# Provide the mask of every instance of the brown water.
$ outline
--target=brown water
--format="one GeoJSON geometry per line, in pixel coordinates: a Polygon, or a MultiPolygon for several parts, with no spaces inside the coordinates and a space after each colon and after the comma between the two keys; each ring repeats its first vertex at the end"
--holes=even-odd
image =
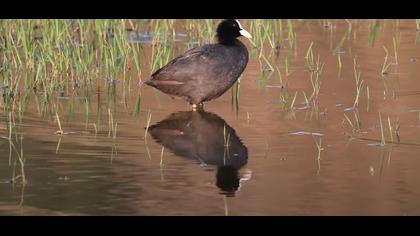
{"type": "MultiPolygon", "coordinates": [[[[333,50],[349,27],[345,20],[339,20],[332,29],[320,26],[317,21],[310,21],[306,26],[297,29],[297,49],[289,55],[290,71],[287,88],[281,88],[278,76],[271,77],[265,84],[261,82],[260,62],[252,58],[241,79],[238,109],[232,101],[231,90],[218,99],[205,104],[205,112],[191,112],[183,100],[174,100],[146,86],[132,86],[130,93],[124,93],[121,84],[116,83],[114,98],[107,91],[111,88],[104,82],[95,83],[90,103],[91,110],[88,118],[85,113],[85,90],[77,91],[67,97],[54,99],[54,104],[62,109],[61,121],[65,135],[54,135],[58,128],[54,113],[47,110],[42,112],[41,96],[32,96],[28,110],[17,124],[18,138],[15,143],[19,152],[21,146],[26,161],[24,168],[26,184],[13,183],[9,180],[22,171],[14,150],[9,157],[8,126],[8,113],[0,113],[0,171],[0,215],[420,215],[420,209],[420,148],[420,99],[419,61],[420,51],[414,20],[383,21],[373,45],[369,43],[369,23],[365,20],[359,20],[343,47],[341,57],[343,66],[339,72],[337,56],[333,50]],[[305,61],[306,50],[314,41],[314,56],[320,55],[320,61],[325,63],[321,75],[321,88],[317,105],[309,107],[304,106],[303,90],[308,96],[313,92],[305,61]],[[384,44],[393,56],[392,43],[394,35],[402,35],[397,65],[390,65],[391,76],[382,77],[381,72],[385,54],[384,44]],[[358,107],[352,110],[356,92],[353,65],[355,56],[364,86],[358,107]],[[114,123],[118,121],[116,142],[108,134],[108,106],[113,112],[114,123]],[[388,131],[388,116],[394,128],[399,121],[399,142],[396,134],[391,137],[388,131]],[[355,114],[359,116],[360,128],[353,132],[344,114],[354,123],[355,114]],[[386,146],[378,145],[381,141],[379,111],[384,125],[386,146]],[[138,116],[134,115],[135,104],[141,90],[141,110],[138,116]],[[149,110],[151,114],[151,126],[145,140],[145,131],[149,110]],[[299,91],[293,109],[288,109],[296,91],[299,91]],[[286,106],[281,102],[281,96],[290,98],[286,106]],[[370,101],[366,98],[366,85],[369,86],[370,101]],[[322,149],[319,154],[317,146],[321,141],[322,149]],[[93,123],[97,124],[98,133],[94,128],[93,123]],[[22,146],[19,139],[23,135],[22,146]]],[[[284,56],[289,53],[287,46],[280,53],[278,64],[284,75],[284,56]]]]}

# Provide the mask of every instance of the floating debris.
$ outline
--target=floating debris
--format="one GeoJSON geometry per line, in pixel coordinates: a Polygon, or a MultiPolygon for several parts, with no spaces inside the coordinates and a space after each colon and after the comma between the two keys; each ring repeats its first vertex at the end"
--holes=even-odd
{"type": "Polygon", "coordinates": [[[383,72],[382,75],[383,77],[390,78],[399,78],[399,73],[393,73],[387,72],[383,72]]]}
{"type": "Polygon", "coordinates": [[[311,108],[311,106],[307,105],[303,105],[305,106],[297,107],[297,106],[293,108],[296,110],[306,110],[311,108]]]}
{"type": "Polygon", "coordinates": [[[5,179],[1,180],[0,179],[0,184],[9,184],[14,183],[14,180],[13,179],[7,180],[3,180],[5,179]]]}
{"type": "Polygon", "coordinates": [[[64,131],[63,130],[59,130],[54,133],[58,135],[63,135],[64,133],[64,131]]]}
{"type": "Polygon", "coordinates": [[[0,83],[0,89],[6,89],[10,86],[4,84],[0,83]]]}
{"type": "Polygon", "coordinates": [[[65,176],[63,177],[59,177],[58,180],[62,180],[66,181],[70,179],[69,177],[65,176]]]}
{"type": "Polygon", "coordinates": [[[292,135],[304,135],[319,136],[323,136],[323,134],[314,132],[298,131],[300,132],[289,133],[292,135]]]}
{"type": "Polygon", "coordinates": [[[372,144],[368,144],[368,146],[375,147],[381,147],[386,146],[384,144],[380,143],[370,143],[372,144]]]}
{"type": "Polygon", "coordinates": [[[55,134],[59,135],[63,135],[78,134],[87,134],[90,132],[77,132],[73,131],[65,132],[63,130],[59,130],[55,132],[55,134]]]}
{"type": "Polygon", "coordinates": [[[285,87],[282,85],[267,85],[264,87],[269,88],[278,88],[282,89],[285,87]]]}

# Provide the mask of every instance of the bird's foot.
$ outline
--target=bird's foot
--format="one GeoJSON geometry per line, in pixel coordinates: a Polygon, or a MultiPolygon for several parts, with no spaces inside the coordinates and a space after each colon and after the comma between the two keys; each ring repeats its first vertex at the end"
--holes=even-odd
{"type": "Polygon", "coordinates": [[[197,104],[192,104],[192,111],[197,111],[197,104]]]}
{"type": "Polygon", "coordinates": [[[198,103],[200,104],[191,104],[192,108],[192,111],[196,111],[203,108],[203,103],[198,103]]]}

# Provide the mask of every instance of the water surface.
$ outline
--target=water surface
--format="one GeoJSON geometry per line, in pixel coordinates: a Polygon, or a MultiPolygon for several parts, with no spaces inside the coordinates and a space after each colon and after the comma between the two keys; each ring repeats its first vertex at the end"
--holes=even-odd
{"type": "MultiPolygon", "coordinates": [[[[91,86],[89,96],[86,88],[55,98],[53,103],[60,107],[63,135],[54,134],[59,129],[54,114],[38,95],[31,95],[27,110],[19,121],[16,114],[13,138],[17,152],[22,151],[26,161],[22,169],[17,154],[8,141],[9,114],[4,111],[0,115],[0,215],[419,215],[420,209],[420,119],[419,42],[414,20],[383,21],[373,41],[369,22],[362,20],[354,21],[353,30],[339,52],[343,64],[340,70],[334,49],[348,29],[348,21],[336,20],[333,28],[325,27],[314,20],[297,29],[297,50],[289,50],[287,41],[281,48],[276,62],[288,83],[281,83],[278,75],[261,74],[264,62],[253,56],[241,79],[239,97],[237,103],[229,91],[217,100],[205,104],[205,111],[193,113],[183,100],[174,100],[150,87],[131,85],[128,94],[121,83],[109,83],[102,79],[91,86]],[[305,104],[303,92],[308,96],[313,92],[305,57],[311,41],[314,43],[314,54],[324,65],[321,75],[321,89],[316,103],[305,104]],[[398,64],[391,65],[389,73],[382,75],[381,71],[385,57],[384,44],[391,52],[394,35],[401,35],[398,64]],[[356,92],[354,58],[364,84],[358,106],[354,107],[356,92]],[[113,115],[113,121],[118,123],[116,140],[109,133],[109,110],[113,115]],[[381,145],[380,112],[384,126],[386,145],[381,145]],[[10,180],[24,171],[26,184],[10,180]],[[290,63],[290,75],[286,77],[284,62],[286,55],[290,63]],[[136,104],[141,93],[141,110],[136,113],[136,104]],[[394,131],[391,137],[389,131],[388,116],[394,131]],[[85,113],[86,102],[90,108],[89,115],[85,113]],[[297,91],[296,99],[291,109],[291,101],[297,91]],[[151,126],[145,131],[149,116],[151,126]],[[399,123],[398,137],[394,132],[399,123]],[[353,129],[344,114],[352,121],[353,129]],[[369,100],[366,90],[369,86],[369,100]]],[[[148,42],[136,42],[149,39],[149,34],[132,37],[133,43],[144,43],[146,52],[150,53],[148,42]]],[[[251,51],[252,45],[245,39],[241,39],[251,51]]],[[[180,34],[176,38],[178,43],[186,39],[180,34]]],[[[396,62],[392,54],[389,60],[396,62]]]]}

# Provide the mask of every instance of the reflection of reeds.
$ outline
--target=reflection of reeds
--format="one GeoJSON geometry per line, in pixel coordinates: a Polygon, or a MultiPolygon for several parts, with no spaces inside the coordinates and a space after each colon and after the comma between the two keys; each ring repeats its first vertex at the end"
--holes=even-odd
{"type": "Polygon", "coordinates": [[[237,113],[239,110],[239,105],[240,89],[240,85],[241,79],[239,78],[232,87],[231,89],[232,93],[231,92],[232,96],[231,95],[232,110],[235,106],[237,113]]]}
{"type": "Polygon", "coordinates": [[[380,162],[379,177],[382,177],[384,164],[385,152],[385,148],[382,147],[380,153],[380,162]]]}
{"type": "Polygon", "coordinates": [[[9,166],[11,165],[12,149],[12,144],[11,140],[12,136],[12,121],[11,114],[13,113],[9,112],[9,134],[8,138],[9,142],[9,166]]]}
{"type": "Polygon", "coordinates": [[[387,121],[388,119],[389,133],[391,141],[392,142],[394,142],[393,135],[393,131],[390,119],[390,117],[388,117],[387,121]]]}
{"type": "Polygon", "coordinates": [[[228,216],[229,214],[228,208],[227,197],[226,195],[223,195],[224,207],[224,212],[225,216],[228,216]]]}
{"type": "MultiPolygon", "coordinates": [[[[249,124],[251,115],[250,114],[249,112],[246,112],[246,117],[248,125],[249,124]]],[[[419,115],[420,117],[420,113],[419,111],[419,115]]],[[[420,120],[419,121],[420,123],[420,120]]]]}
{"type": "Polygon", "coordinates": [[[160,158],[160,165],[161,169],[163,165],[163,160],[164,150],[164,146],[162,146],[160,158]]]}
{"type": "Polygon", "coordinates": [[[56,152],[55,153],[57,154],[59,150],[61,142],[62,136],[60,136],[58,142],[57,141],[56,152]]]}
{"type": "Polygon", "coordinates": [[[317,160],[318,166],[317,175],[319,174],[321,167],[321,152],[325,149],[322,146],[322,137],[319,137],[319,143],[314,136],[311,137],[313,137],[316,144],[318,153],[317,154],[317,160]]]}
{"type": "Polygon", "coordinates": [[[400,129],[400,125],[398,120],[397,119],[395,126],[395,133],[397,140],[398,144],[399,143],[401,142],[400,137],[400,132],[399,134],[400,129]]]}
{"type": "Polygon", "coordinates": [[[136,100],[134,108],[133,116],[137,117],[140,113],[141,111],[141,95],[139,94],[136,99],[136,100]]]}
{"type": "MultiPolygon", "coordinates": [[[[112,137],[113,141],[115,141],[117,136],[117,132],[118,122],[115,121],[115,124],[114,121],[114,117],[112,113],[110,108],[108,108],[108,118],[109,116],[108,125],[108,137],[112,137]]],[[[96,124],[95,127],[95,132],[97,132],[96,129],[96,124]]]]}
{"type": "Polygon", "coordinates": [[[418,121],[420,125],[420,109],[418,112],[418,121]]]}
{"type": "Polygon", "coordinates": [[[225,123],[223,130],[224,140],[224,145],[225,147],[229,147],[230,145],[230,133],[227,133],[226,126],[226,125],[225,123]]]}
{"type": "Polygon", "coordinates": [[[9,122],[8,120],[9,126],[8,125],[9,131],[9,135],[7,139],[8,139],[9,143],[9,167],[11,163],[12,154],[12,150],[13,150],[17,157],[20,167],[20,175],[15,175],[15,171],[13,171],[12,183],[14,183],[19,179],[21,179],[22,186],[26,184],[25,166],[26,160],[24,156],[23,145],[23,137],[21,134],[19,137],[15,130],[15,135],[14,139],[16,140],[16,145],[12,137],[13,129],[15,125],[11,112],[9,112],[9,122]],[[19,143],[19,149],[15,146],[19,143]]]}
{"type": "Polygon", "coordinates": [[[381,135],[381,145],[385,146],[384,145],[386,144],[385,136],[384,132],[385,133],[384,127],[382,121],[381,113],[379,112],[380,127],[381,135]]]}
{"type": "Polygon", "coordinates": [[[146,143],[147,137],[147,135],[151,120],[152,114],[150,110],[148,112],[147,118],[148,116],[147,120],[146,129],[145,128],[144,139],[146,143]]]}
{"type": "Polygon", "coordinates": [[[112,165],[113,159],[115,156],[116,158],[118,154],[117,145],[116,147],[116,142],[113,142],[111,152],[111,154],[110,161],[112,165]]]}

